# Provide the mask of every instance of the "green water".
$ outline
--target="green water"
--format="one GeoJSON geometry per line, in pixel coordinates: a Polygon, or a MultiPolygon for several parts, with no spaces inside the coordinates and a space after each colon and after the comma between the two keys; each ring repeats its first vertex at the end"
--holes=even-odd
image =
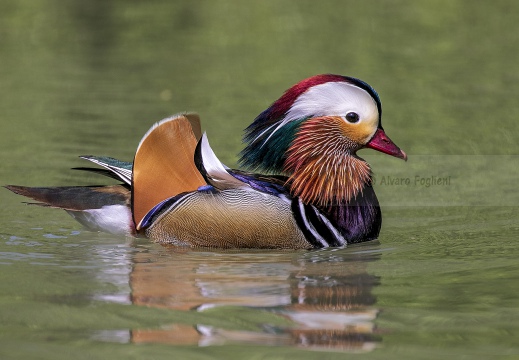
{"type": "Polygon", "coordinates": [[[243,128],[287,88],[307,76],[322,73],[337,73],[361,78],[374,86],[382,98],[384,127],[391,138],[410,155],[407,163],[366,150],[360,154],[372,164],[385,220],[379,240],[338,250],[284,252],[250,251],[193,251],[165,248],[142,239],[129,239],[85,231],[62,211],[25,206],[21,198],[0,188],[0,359],[210,359],[358,358],[375,359],[519,359],[519,250],[518,239],[519,106],[519,30],[517,1],[259,1],[38,1],[20,0],[0,2],[0,184],[40,185],[96,184],[107,180],[67,169],[85,165],[77,155],[98,154],[131,160],[139,140],[153,122],[181,111],[198,111],[215,152],[227,165],[235,166],[243,128]]]}

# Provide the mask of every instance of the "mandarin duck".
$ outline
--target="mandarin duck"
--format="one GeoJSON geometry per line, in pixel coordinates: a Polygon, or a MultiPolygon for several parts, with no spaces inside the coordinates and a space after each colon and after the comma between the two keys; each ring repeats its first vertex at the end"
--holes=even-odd
{"type": "Polygon", "coordinates": [[[197,114],[187,113],[167,118],[153,125],[139,143],[133,164],[106,157],[82,156],[102,168],[77,168],[109,176],[122,181],[121,185],[77,187],[30,187],[7,185],[9,190],[38,201],[37,205],[64,209],[88,229],[126,235],[143,235],[158,243],[192,247],[233,248],[268,248],[303,249],[333,247],[375,239],[379,234],[382,220],[380,207],[372,185],[370,165],[356,154],[359,149],[371,148],[407,161],[407,156],[385,133],[381,124],[381,104],[378,94],[370,85],[356,78],[328,74],[314,76],[299,82],[288,90],[245,129],[245,147],[239,161],[248,171],[231,169],[219,161],[201,130],[197,114]]]}

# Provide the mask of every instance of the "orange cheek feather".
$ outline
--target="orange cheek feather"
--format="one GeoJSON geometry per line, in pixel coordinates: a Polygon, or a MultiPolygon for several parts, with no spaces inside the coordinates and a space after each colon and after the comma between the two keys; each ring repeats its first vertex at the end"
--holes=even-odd
{"type": "Polygon", "coordinates": [[[334,118],[341,122],[337,125],[341,128],[343,135],[357,143],[357,144],[362,145],[366,144],[373,135],[377,128],[373,126],[373,124],[365,122],[366,123],[351,124],[347,122],[341,118],[334,118]]]}
{"type": "MultiPolygon", "coordinates": [[[[363,160],[350,155],[363,146],[351,139],[352,135],[345,135],[346,131],[351,134],[353,127],[347,125],[341,117],[322,117],[308,120],[302,126],[294,141],[290,147],[285,165],[285,171],[290,174],[288,182],[293,194],[300,197],[306,203],[311,203],[321,206],[327,206],[336,201],[347,201],[358,194],[366,183],[370,181],[370,168],[363,160]]],[[[355,135],[359,136],[360,132],[356,130],[355,135]]]]}

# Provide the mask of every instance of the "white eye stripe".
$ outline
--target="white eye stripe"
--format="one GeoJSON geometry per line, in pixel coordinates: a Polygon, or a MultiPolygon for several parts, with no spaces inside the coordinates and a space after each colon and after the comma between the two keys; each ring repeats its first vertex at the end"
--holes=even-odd
{"type": "MultiPolygon", "coordinates": [[[[329,82],[323,84],[317,85],[310,88],[296,99],[284,118],[281,122],[277,123],[275,128],[263,142],[262,146],[266,143],[274,133],[289,122],[309,117],[330,116],[342,117],[347,123],[346,115],[351,112],[356,112],[359,116],[359,122],[370,124],[376,128],[379,117],[377,104],[368,92],[352,84],[344,82],[329,82]]],[[[257,140],[263,133],[256,138],[257,140]]]]}
{"type": "Polygon", "coordinates": [[[284,123],[302,118],[310,115],[315,116],[339,116],[343,117],[350,112],[356,112],[362,120],[374,117],[378,120],[378,109],[376,103],[366,91],[354,85],[343,82],[330,82],[314,86],[297,98],[284,119],[284,123]]]}

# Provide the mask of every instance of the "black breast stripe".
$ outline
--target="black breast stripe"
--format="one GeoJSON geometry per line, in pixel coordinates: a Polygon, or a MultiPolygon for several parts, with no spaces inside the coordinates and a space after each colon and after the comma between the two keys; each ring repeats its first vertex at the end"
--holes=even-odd
{"type": "Polygon", "coordinates": [[[309,222],[326,242],[327,242],[329,246],[336,247],[345,245],[347,242],[336,227],[316,208],[312,205],[305,205],[305,213],[307,214],[307,218],[309,222]]]}
{"type": "Polygon", "coordinates": [[[321,214],[318,209],[311,205],[305,205],[300,199],[294,198],[291,204],[291,208],[295,219],[298,226],[303,233],[306,239],[311,243],[314,248],[323,248],[333,246],[342,246],[346,244],[346,241],[339,232],[328,219],[321,214]]]}

